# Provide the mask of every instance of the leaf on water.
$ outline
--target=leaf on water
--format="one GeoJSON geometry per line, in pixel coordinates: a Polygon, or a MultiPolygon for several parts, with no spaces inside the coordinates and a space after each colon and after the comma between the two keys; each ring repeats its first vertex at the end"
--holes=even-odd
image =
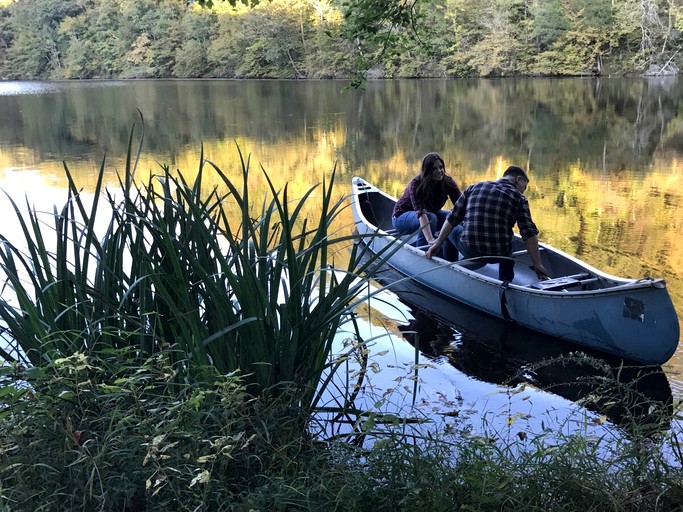
{"type": "Polygon", "coordinates": [[[512,389],[509,390],[509,394],[513,394],[512,395],[521,393],[525,391],[526,387],[526,385],[524,384],[522,384],[516,388],[512,389]]]}
{"type": "Polygon", "coordinates": [[[603,425],[607,420],[608,419],[606,415],[600,415],[600,416],[594,419],[593,422],[596,425],[603,425]]]}

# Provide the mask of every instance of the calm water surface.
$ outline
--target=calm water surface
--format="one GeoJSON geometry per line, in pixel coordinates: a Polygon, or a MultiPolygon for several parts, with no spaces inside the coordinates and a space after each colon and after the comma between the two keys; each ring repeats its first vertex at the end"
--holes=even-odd
{"type": "MultiPolygon", "coordinates": [[[[145,126],[138,175],[157,172],[164,163],[190,177],[197,172],[202,146],[205,157],[238,180],[240,151],[251,160],[250,186],[257,192],[267,187],[258,167],[263,166],[278,186],[287,182],[293,197],[330,176],[335,165],[338,194],[349,193],[351,176],[360,175],[397,196],[418,169],[421,156],[434,149],[443,155],[448,171],[463,188],[476,181],[497,178],[508,165],[517,164],[529,169],[532,180],[527,192],[542,240],[611,273],[625,277],[664,276],[677,309],[683,316],[683,199],[683,83],[675,79],[657,80],[633,79],[429,80],[370,82],[366,90],[341,92],[346,83],[331,81],[154,81],[0,82],[0,186],[16,199],[27,195],[31,203],[47,207],[65,200],[64,161],[85,190],[93,186],[96,172],[106,155],[107,183],[116,186],[116,173],[124,169],[128,138],[135,124],[135,142],[145,126]]],[[[389,328],[393,345],[417,343],[428,361],[466,379],[490,384],[494,390],[524,382],[573,400],[567,381],[585,377],[581,368],[562,376],[560,368],[536,368],[538,358],[572,350],[559,342],[514,329],[457,307],[435,314],[433,303],[423,305],[390,295],[394,312],[370,315],[367,326],[389,328]]],[[[683,397],[683,346],[664,368],[666,377],[648,377],[646,395],[683,397]]],[[[352,230],[351,211],[347,212],[342,229],[352,230]]]]}

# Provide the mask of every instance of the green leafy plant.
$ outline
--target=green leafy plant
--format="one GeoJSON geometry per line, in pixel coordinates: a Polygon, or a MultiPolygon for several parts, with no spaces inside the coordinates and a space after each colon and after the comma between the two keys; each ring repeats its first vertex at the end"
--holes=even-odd
{"type": "Polygon", "coordinates": [[[125,348],[129,362],[138,363],[170,347],[179,383],[194,380],[209,365],[223,375],[240,369],[250,394],[296,389],[294,400],[305,411],[312,410],[341,361],[331,357],[332,343],[341,325],[354,319],[350,314],[367,289],[361,276],[372,262],[362,262],[353,235],[335,231],[340,212],[347,206],[345,198],[333,199],[334,171],[331,180],[309,190],[301,199],[291,200],[287,185],[279,192],[265,173],[272,197],[264,201],[258,215],[252,217],[248,187],[249,161],[242,159],[242,185],[239,189],[218,167],[202,158],[195,180],[190,183],[164,166],[142,186],[134,178],[138,153],[134,161],[130,135],[126,172],[120,179],[120,194],[103,189],[104,162],[100,170],[91,205],[86,201],[65,165],[70,193],[65,207],[46,216],[28,204],[26,215],[10,197],[24,236],[19,244],[0,234],[0,264],[5,290],[0,301],[0,317],[6,325],[5,336],[20,348],[18,355],[2,348],[2,358],[35,367],[78,353],[97,357],[125,348]],[[322,187],[315,219],[305,218],[305,206],[322,187]],[[340,270],[334,254],[352,248],[347,268],[340,270]],[[205,192],[203,176],[213,170],[220,184],[205,192]],[[105,229],[101,229],[101,217],[107,220],[105,229]]]}
{"type": "MultiPolygon", "coordinates": [[[[299,422],[288,411],[288,402],[252,398],[248,393],[239,373],[219,374],[214,367],[203,368],[204,379],[178,385],[172,351],[160,352],[138,365],[120,365],[119,361],[129,359],[126,351],[118,351],[103,359],[78,353],[29,370],[21,375],[33,388],[4,397],[0,417],[0,505],[11,510],[218,510],[250,490],[263,473],[280,471],[280,462],[274,454],[302,448],[299,422]]],[[[14,371],[6,366],[0,376],[4,389],[13,389],[14,371]]]]}

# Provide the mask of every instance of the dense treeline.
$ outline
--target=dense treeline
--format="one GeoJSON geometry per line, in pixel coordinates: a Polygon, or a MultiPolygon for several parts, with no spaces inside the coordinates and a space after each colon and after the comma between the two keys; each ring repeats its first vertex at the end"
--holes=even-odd
{"type": "Polygon", "coordinates": [[[655,73],[676,73],[681,59],[683,8],[682,0],[260,0],[238,0],[195,3],[179,0],[0,0],[0,78],[20,79],[178,77],[267,78],[323,78],[348,77],[360,70],[382,77],[438,77],[655,73]]]}

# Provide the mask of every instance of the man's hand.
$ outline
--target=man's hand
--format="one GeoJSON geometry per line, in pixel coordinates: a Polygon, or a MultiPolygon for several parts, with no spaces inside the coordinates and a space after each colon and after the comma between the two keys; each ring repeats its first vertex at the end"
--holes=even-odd
{"type": "Polygon", "coordinates": [[[438,239],[431,241],[427,243],[429,243],[429,247],[426,252],[425,250],[425,255],[428,259],[432,259],[433,256],[439,251],[441,243],[440,243],[438,239]]]}
{"type": "Polygon", "coordinates": [[[550,279],[549,274],[547,270],[542,264],[537,265],[531,266],[532,270],[534,270],[539,280],[546,280],[550,279]]]}

